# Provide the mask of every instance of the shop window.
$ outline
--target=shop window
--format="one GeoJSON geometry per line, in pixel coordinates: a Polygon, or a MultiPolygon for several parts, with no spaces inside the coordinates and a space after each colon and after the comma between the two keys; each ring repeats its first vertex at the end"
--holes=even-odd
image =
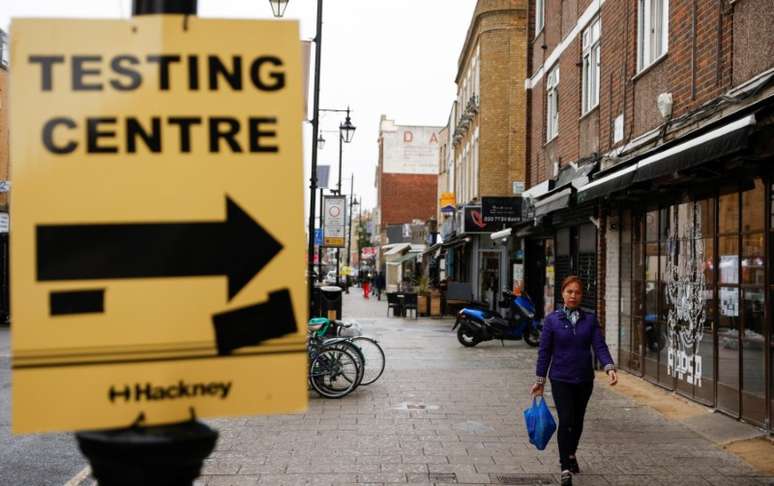
{"type": "Polygon", "coordinates": [[[728,287],[720,286],[719,291],[718,350],[717,362],[718,370],[718,407],[734,414],[739,413],[739,338],[740,326],[739,289],[735,287],[728,287]]]}
{"type": "Polygon", "coordinates": [[[551,239],[545,239],[545,282],[543,298],[544,298],[544,315],[546,316],[555,310],[555,298],[554,296],[556,283],[555,258],[555,254],[554,241],[551,239]]]}
{"type": "Polygon", "coordinates": [[[734,193],[722,195],[719,199],[719,207],[718,211],[719,221],[718,233],[721,234],[738,233],[739,229],[739,194],[735,192],[734,193]]]}
{"type": "Polygon", "coordinates": [[[718,262],[719,276],[719,284],[739,284],[739,267],[738,244],[738,238],[735,234],[734,236],[722,236],[718,238],[718,247],[719,258],[718,262]]]}
{"type": "Polygon", "coordinates": [[[741,213],[742,225],[742,232],[746,233],[751,232],[763,231],[765,222],[764,215],[764,186],[761,179],[756,179],[754,189],[742,193],[742,209],[741,213]]]}
{"type": "Polygon", "coordinates": [[[742,280],[742,284],[755,285],[765,285],[764,248],[764,237],[762,232],[742,236],[742,260],[741,264],[742,280]]]}
{"type": "Polygon", "coordinates": [[[742,307],[744,327],[741,340],[742,348],[742,415],[747,419],[762,424],[765,417],[765,349],[765,337],[764,292],[763,288],[744,288],[743,293],[743,303],[742,307]]]}

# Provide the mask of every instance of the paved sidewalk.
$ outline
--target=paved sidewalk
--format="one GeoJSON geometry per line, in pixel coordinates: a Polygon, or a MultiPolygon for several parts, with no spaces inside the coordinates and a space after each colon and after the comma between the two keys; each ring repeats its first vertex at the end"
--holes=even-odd
{"type": "MultiPolygon", "coordinates": [[[[364,300],[355,287],[344,301],[344,318],[358,318],[366,335],[378,337],[387,352],[387,368],[381,380],[340,400],[324,400],[310,392],[310,407],[306,414],[210,421],[222,433],[216,450],[207,462],[199,486],[378,484],[404,483],[425,484],[557,484],[559,471],[555,438],[543,453],[529,445],[521,415],[529,403],[528,391],[533,379],[536,351],[522,342],[488,342],[471,349],[462,348],[450,331],[451,320],[386,318],[386,301],[364,300]]],[[[652,409],[611,391],[599,380],[591,401],[578,458],[584,474],[575,477],[575,485],[774,485],[774,477],[767,477],[678,422],[670,421],[652,409]]]]}

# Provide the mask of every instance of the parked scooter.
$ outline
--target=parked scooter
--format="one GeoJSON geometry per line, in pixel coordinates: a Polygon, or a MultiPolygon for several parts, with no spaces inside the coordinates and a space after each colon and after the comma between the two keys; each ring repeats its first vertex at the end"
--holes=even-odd
{"type": "Polygon", "coordinates": [[[457,339],[463,346],[472,347],[481,342],[495,339],[502,340],[523,340],[530,346],[538,346],[542,327],[541,319],[535,319],[535,308],[530,298],[524,293],[514,294],[507,288],[502,291],[504,300],[497,303],[502,307],[508,307],[507,318],[503,318],[499,313],[479,306],[468,306],[459,311],[452,331],[457,328],[457,339]]]}

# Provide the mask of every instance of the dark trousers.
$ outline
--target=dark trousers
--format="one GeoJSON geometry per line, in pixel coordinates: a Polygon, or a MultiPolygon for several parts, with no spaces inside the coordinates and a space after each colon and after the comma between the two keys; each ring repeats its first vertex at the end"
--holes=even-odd
{"type": "Polygon", "coordinates": [[[561,469],[566,470],[570,468],[570,462],[569,457],[575,455],[583,429],[583,425],[586,408],[593,389],[593,381],[577,384],[559,381],[551,379],[552,392],[558,415],[558,426],[557,435],[560,457],[561,469]]]}

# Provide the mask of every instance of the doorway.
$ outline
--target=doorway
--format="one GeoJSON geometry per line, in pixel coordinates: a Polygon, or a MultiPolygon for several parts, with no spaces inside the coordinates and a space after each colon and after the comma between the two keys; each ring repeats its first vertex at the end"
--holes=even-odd
{"type": "Polygon", "coordinates": [[[480,299],[488,304],[490,310],[496,310],[500,289],[500,270],[501,253],[494,251],[482,251],[480,254],[480,286],[479,291],[480,299]]]}

